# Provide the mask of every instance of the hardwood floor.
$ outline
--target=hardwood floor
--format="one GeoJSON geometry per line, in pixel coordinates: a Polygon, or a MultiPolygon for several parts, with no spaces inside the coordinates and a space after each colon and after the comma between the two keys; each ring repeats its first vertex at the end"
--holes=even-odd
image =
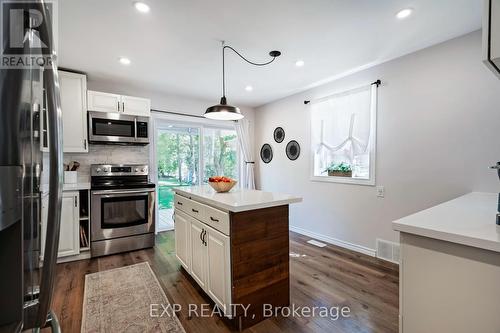
{"type": "MultiPolygon", "coordinates": [[[[330,245],[323,248],[315,247],[305,242],[310,238],[290,232],[290,268],[291,302],[297,306],[336,307],[349,306],[351,316],[334,320],[330,317],[273,317],[247,329],[243,332],[372,332],[389,333],[398,331],[398,266],[330,245]]],[[[188,316],[188,304],[213,304],[207,296],[197,288],[186,273],[182,271],[174,253],[174,235],[171,231],[158,234],[156,248],[81,261],[59,264],[53,302],[53,309],[58,316],[63,333],[80,331],[85,274],[146,261],[150,264],[171,303],[179,304],[183,308],[177,314],[186,332],[228,332],[235,329],[227,326],[226,321],[216,317],[205,318],[194,316],[188,316]]]]}

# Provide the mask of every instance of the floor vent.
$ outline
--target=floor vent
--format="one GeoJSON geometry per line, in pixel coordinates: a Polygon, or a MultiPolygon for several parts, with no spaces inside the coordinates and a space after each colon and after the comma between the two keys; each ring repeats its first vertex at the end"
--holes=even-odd
{"type": "Polygon", "coordinates": [[[307,243],[308,243],[315,246],[320,247],[321,247],[321,248],[326,246],[326,244],[312,239],[310,240],[308,240],[307,243]]]}
{"type": "Polygon", "coordinates": [[[400,257],[400,248],[399,243],[392,242],[380,239],[376,239],[376,254],[377,258],[383,259],[391,262],[398,263],[399,263],[400,257]]]}

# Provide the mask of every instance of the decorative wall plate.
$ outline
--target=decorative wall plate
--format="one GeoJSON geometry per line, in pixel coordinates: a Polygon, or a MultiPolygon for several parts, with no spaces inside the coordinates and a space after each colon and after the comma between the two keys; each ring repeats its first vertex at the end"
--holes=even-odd
{"type": "Polygon", "coordinates": [[[264,163],[268,163],[272,161],[273,155],[272,147],[268,144],[267,143],[262,146],[260,153],[261,158],[264,163]]]}
{"type": "Polygon", "coordinates": [[[282,143],[285,138],[285,132],[283,128],[281,127],[277,127],[274,131],[274,140],[278,143],[282,143]]]}
{"type": "Polygon", "coordinates": [[[286,151],[287,157],[291,160],[296,160],[300,155],[300,146],[298,142],[294,140],[293,140],[289,142],[286,147],[286,151]]]}

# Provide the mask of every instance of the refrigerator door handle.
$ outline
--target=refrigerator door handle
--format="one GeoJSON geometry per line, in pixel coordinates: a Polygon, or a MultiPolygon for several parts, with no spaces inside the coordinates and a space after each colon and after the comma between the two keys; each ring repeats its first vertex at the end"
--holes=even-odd
{"type": "MultiPolygon", "coordinates": [[[[50,166],[49,171],[49,188],[47,225],[44,257],[40,283],[40,295],[35,327],[44,327],[47,322],[51,304],[54,286],[56,265],[59,241],[61,210],[62,201],[63,167],[62,132],[62,117],[60,97],[60,88],[56,62],[57,61],[54,49],[52,52],[52,63],[43,71],[44,80],[47,84],[47,110],[50,166]]],[[[40,31],[50,42],[50,47],[54,46],[51,27],[47,27],[47,31],[40,31]]],[[[51,22],[46,11],[44,16],[46,21],[51,22]]]]}
{"type": "Polygon", "coordinates": [[[50,310],[47,318],[47,322],[48,326],[50,326],[52,333],[61,333],[61,330],[59,322],[57,316],[52,312],[54,311],[50,310]]]}

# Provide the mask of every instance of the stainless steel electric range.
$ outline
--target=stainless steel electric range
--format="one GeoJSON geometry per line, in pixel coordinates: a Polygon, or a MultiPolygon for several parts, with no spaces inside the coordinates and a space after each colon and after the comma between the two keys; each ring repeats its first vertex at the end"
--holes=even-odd
{"type": "Polygon", "coordinates": [[[155,184],[148,181],[148,165],[120,164],[122,165],[91,165],[91,253],[93,257],[140,249],[154,246],[155,218],[155,184]]]}

